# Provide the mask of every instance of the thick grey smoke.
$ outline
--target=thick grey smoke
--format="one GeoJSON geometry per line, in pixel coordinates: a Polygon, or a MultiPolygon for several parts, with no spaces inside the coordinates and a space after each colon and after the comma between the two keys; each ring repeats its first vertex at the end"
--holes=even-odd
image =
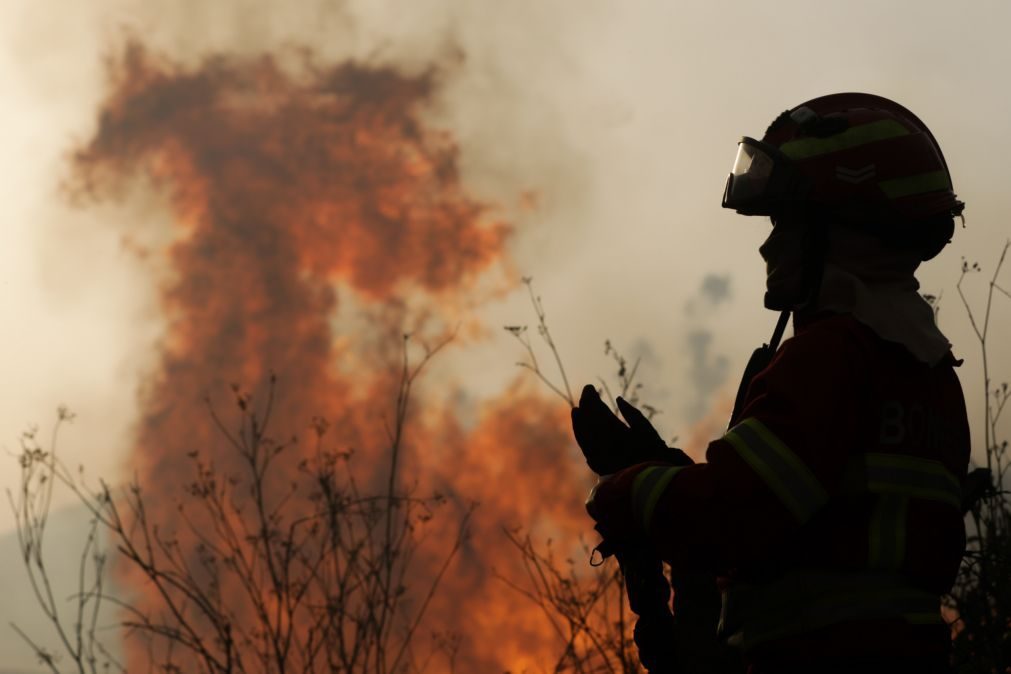
{"type": "Polygon", "coordinates": [[[725,302],[732,300],[731,287],[731,278],[729,274],[722,274],[709,273],[704,276],[695,295],[686,300],[684,312],[686,316],[695,319],[702,319],[706,316],[711,314],[713,310],[725,302]]]}
{"type": "Polygon", "coordinates": [[[700,290],[700,295],[707,300],[715,307],[725,301],[732,300],[730,290],[730,275],[723,275],[709,274],[703,280],[700,290]]]}
{"type": "Polygon", "coordinates": [[[706,414],[710,406],[712,395],[726,382],[729,369],[729,361],[726,356],[713,353],[713,332],[701,329],[688,333],[686,340],[690,362],[689,379],[691,386],[691,395],[686,410],[686,416],[689,422],[696,421],[706,414]]]}
{"type": "Polygon", "coordinates": [[[722,305],[732,299],[730,276],[711,273],[704,275],[696,295],[686,302],[684,313],[687,320],[687,333],[685,339],[688,381],[689,385],[684,392],[684,417],[689,424],[696,422],[708,412],[713,402],[713,397],[727,382],[730,365],[728,357],[716,351],[714,330],[710,326],[715,315],[722,305]]]}

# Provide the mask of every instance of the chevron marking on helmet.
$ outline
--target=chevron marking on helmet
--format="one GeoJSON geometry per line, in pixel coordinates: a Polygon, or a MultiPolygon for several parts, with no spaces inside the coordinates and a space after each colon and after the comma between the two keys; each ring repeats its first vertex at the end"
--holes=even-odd
{"type": "Polygon", "coordinates": [[[836,166],[835,173],[835,177],[839,180],[851,184],[858,184],[866,181],[872,178],[876,175],[876,168],[874,164],[869,165],[856,169],[852,169],[841,166],[836,166]]]}

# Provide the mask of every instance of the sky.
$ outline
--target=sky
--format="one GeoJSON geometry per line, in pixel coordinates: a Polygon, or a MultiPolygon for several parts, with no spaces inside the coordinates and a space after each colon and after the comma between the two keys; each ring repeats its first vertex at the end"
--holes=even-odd
{"type": "MultiPolygon", "coordinates": [[[[60,445],[69,464],[86,463],[90,474],[122,479],[139,389],[166,327],[156,305],[158,270],[123,246],[124,223],[159,216],[146,196],[79,209],[60,190],[68,172],[67,155],[94,130],[105,81],[104,61],[127,34],[141,35],[147,45],[184,62],[218,50],[251,55],[284,46],[308,46],[326,58],[358,57],[419,67],[439,64],[441,92],[430,119],[458,139],[464,184],[516,224],[510,250],[517,273],[532,277],[573,382],[591,381],[613,370],[603,341],[643,360],[644,397],[663,411],[656,421],[665,436],[676,435],[737,388],[737,378],[753,348],[769,338],[776,316],[762,308],[764,266],[756,252],[770,225],[719,208],[723,185],[741,135],[759,136],[777,113],[821,94],[860,90],[892,98],[914,111],[930,127],[944,151],[967,220],[946,251],[919,271],[923,291],[941,296],[940,326],[955,347],[973,426],[976,457],[981,457],[982,378],[978,346],[956,290],[963,258],[980,263],[987,277],[1011,231],[1005,173],[1011,124],[1011,92],[1003,84],[1011,52],[1005,33],[1011,6],[1004,2],[854,1],[846,3],[679,1],[494,2],[483,0],[432,0],[428,2],[184,2],[5,0],[0,5],[0,165],[0,303],[7,318],[0,351],[0,448],[16,454],[19,432],[32,423],[48,429],[60,403],[78,414],[60,445]]],[[[502,390],[515,374],[521,348],[505,332],[494,331],[481,343],[454,354],[438,375],[462,384],[475,396],[502,390]]],[[[991,324],[994,380],[1010,378],[1011,300],[997,298],[991,324]]],[[[477,309],[486,325],[533,323],[529,301],[522,287],[477,309]]],[[[987,288],[979,275],[965,281],[969,300],[980,311],[987,288]]],[[[17,483],[14,457],[0,474],[7,489],[17,483]]],[[[0,509],[0,533],[13,524],[7,509],[0,509]]]]}

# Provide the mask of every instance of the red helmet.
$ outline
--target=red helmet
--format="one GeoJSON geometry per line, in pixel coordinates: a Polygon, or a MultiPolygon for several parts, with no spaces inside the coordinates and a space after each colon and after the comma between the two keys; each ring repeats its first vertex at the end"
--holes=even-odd
{"type": "Polygon", "coordinates": [[[740,141],[736,160],[726,185],[722,206],[746,215],[776,215],[796,205],[811,209],[828,218],[842,223],[883,225],[909,223],[937,216],[960,215],[965,205],[956,198],[942,151],[928,128],[912,112],[887,98],[861,93],[841,93],[816,98],[786,112],[773,122],[760,142],[746,136],[740,141]]]}

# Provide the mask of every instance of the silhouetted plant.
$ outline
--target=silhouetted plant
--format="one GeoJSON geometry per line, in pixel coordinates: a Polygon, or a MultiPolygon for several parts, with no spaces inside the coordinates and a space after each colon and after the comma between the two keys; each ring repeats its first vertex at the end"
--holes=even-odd
{"type": "MultiPolygon", "coordinates": [[[[988,341],[995,293],[1011,299],[1011,293],[997,281],[1011,243],[1006,242],[989,283],[984,315],[978,322],[961,288],[967,274],[981,272],[980,264],[964,262],[957,289],[980,345],[984,380],[986,466],[971,471],[966,485],[964,504],[970,521],[967,551],[954,589],[942,602],[952,616],[953,663],[960,674],[1011,673],[1011,492],[1008,488],[1009,440],[1000,438],[998,423],[1011,395],[1007,381],[995,385],[991,379],[988,341]]],[[[561,567],[549,542],[540,549],[529,536],[507,530],[510,541],[520,552],[528,572],[528,583],[524,587],[506,578],[506,583],[538,605],[547,613],[565,646],[553,670],[641,672],[630,636],[631,621],[623,595],[623,585],[618,568],[589,574],[577,571],[569,557],[561,567]]],[[[564,387],[555,384],[540,366],[525,326],[505,326],[522,343],[530,359],[521,363],[570,405],[575,404],[566,378],[562,376],[564,387]]],[[[607,341],[604,354],[612,356],[618,366],[617,378],[622,394],[641,406],[651,418],[657,411],[635,399],[640,387],[634,382],[638,363],[629,364],[607,341]]],[[[561,359],[550,335],[541,298],[534,293],[530,278],[525,278],[538,321],[537,330],[551,352],[559,371],[564,375],[561,359]]],[[[937,318],[941,296],[925,295],[937,318]]],[[[613,398],[609,386],[601,381],[608,398],[613,398]]]]}
{"type": "Polygon", "coordinates": [[[72,595],[69,608],[73,614],[72,624],[68,624],[64,617],[68,607],[58,599],[43,552],[54,488],[60,477],[69,475],[61,466],[61,476],[56,475],[53,466],[57,465],[54,450],[61,427],[75,417],[66,407],[60,407],[49,441],[49,451],[42,448],[37,427],[22,433],[19,461],[21,479],[16,494],[8,491],[8,497],[16,518],[16,532],[22,561],[28,572],[28,579],[38,604],[48,621],[53,625],[59,646],[55,651],[39,644],[14,623],[12,627],[32,649],[41,665],[53,672],[60,672],[59,666],[65,661],[72,663],[73,669],[83,674],[122,668],[112,653],[107,650],[97,634],[103,603],[108,603],[105,591],[107,558],[99,541],[99,519],[90,517],[86,542],[80,556],[76,593],[72,595]]]}
{"type": "Polygon", "coordinates": [[[983,271],[978,263],[963,262],[957,289],[979,344],[984,380],[984,441],[986,465],[970,473],[964,504],[969,513],[967,551],[955,587],[944,602],[955,617],[952,625],[955,666],[961,674],[1011,672],[1011,500],[1008,488],[1008,439],[1002,439],[998,424],[1009,397],[1008,382],[996,383],[991,379],[990,358],[990,343],[995,294],[1011,300],[1011,293],[997,282],[1011,242],[1005,243],[988,284],[985,308],[981,317],[971,309],[961,286],[967,275],[983,271]]]}
{"type": "MultiPolygon", "coordinates": [[[[506,529],[505,534],[522,559],[526,573],[524,581],[498,576],[511,588],[541,608],[559,639],[561,646],[557,660],[550,665],[553,672],[607,672],[629,674],[643,672],[632,636],[635,617],[629,609],[621,570],[612,558],[609,563],[591,566],[587,563],[594,551],[581,539],[577,548],[559,555],[551,539],[538,544],[527,532],[506,529]],[[584,561],[578,563],[572,556],[581,551],[584,561]]],[[[504,326],[524,347],[528,359],[516,364],[531,372],[570,407],[576,405],[559,351],[551,335],[541,297],[535,293],[531,277],[524,277],[537,321],[536,331],[550,353],[557,370],[558,383],[542,368],[526,325],[504,326]]],[[[630,363],[607,339],[604,346],[604,355],[612,358],[616,367],[615,383],[618,394],[643,410],[651,420],[660,410],[639,400],[641,385],[636,379],[639,360],[630,363]]],[[[601,388],[609,400],[616,399],[606,379],[599,378],[601,388]]]]}
{"type": "MultiPolygon", "coordinates": [[[[408,363],[405,337],[404,357],[392,424],[388,427],[388,474],[383,492],[366,492],[356,480],[352,453],[327,445],[329,424],[316,417],[312,453],[293,457],[296,439],[280,443],[268,435],[274,399],[274,377],[261,408],[235,386],[236,425],[226,424],[209,404],[209,412],[220,433],[222,447],[195,449],[190,455],[193,475],[177,505],[178,530],[153,515],[139,481],[120,491],[101,481],[93,488],[56,458],[56,434],[45,449],[32,431],[24,436],[20,458],[21,480],[17,495],[11,494],[22,558],[39,603],[57,635],[63,652],[50,651],[16,627],[44,666],[54,674],[71,669],[80,674],[126,670],[96,635],[101,605],[112,602],[121,612],[125,638],[142,642],[151,671],[276,674],[330,672],[419,672],[434,655],[445,654],[452,672],[460,638],[445,634],[433,639],[426,659],[415,644],[418,628],[443,577],[467,536],[470,511],[465,513],[439,567],[425,583],[417,578],[416,554],[424,542],[424,527],[444,500],[440,494],[420,498],[402,485],[398,473],[411,387],[435,351],[428,351],[418,367],[408,363]],[[62,617],[42,548],[55,484],[69,488],[91,514],[91,532],[82,554],[72,622],[62,617]],[[153,607],[110,595],[105,586],[107,557],[97,542],[101,534],[116,551],[125,570],[139,574],[157,599],[153,607]],[[298,460],[298,471],[287,492],[268,494],[268,477],[276,461],[298,460]],[[241,468],[232,474],[219,469],[209,457],[230,450],[241,468]],[[196,546],[180,546],[179,533],[196,540],[196,546]]],[[[73,417],[61,409],[56,428],[73,417]]]]}
{"type": "Polygon", "coordinates": [[[520,554],[527,575],[523,581],[497,576],[508,586],[538,606],[542,611],[562,645],[555,662],[545,664],[553,672],[619,672],[629,674],[641,672],[636,649],[631,637],[632,620],[625,597],[623,581],[616,565],[600,565],[587,570],[585,561],[592,553],[588,545],[580,540],[579,550],[585,557],[578,561],[569,554],[559,556],[551,539],[539,545],[529,535],[518,530],[505,530],[505,535],[520,554]]]}

